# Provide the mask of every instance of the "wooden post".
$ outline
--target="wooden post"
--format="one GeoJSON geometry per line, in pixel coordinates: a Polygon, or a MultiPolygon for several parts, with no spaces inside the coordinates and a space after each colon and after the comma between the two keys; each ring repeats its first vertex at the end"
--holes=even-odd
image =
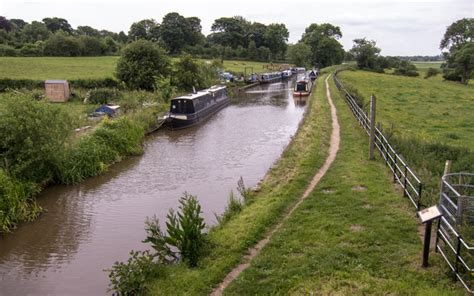
{"type": "Polygon", "coordinates": [[[370,131],[369,150],[369,159],[374,159],[375,135],[375,123],[376,115],[375,117],[376,107],[376,99],[374,95],[371,95],[370,112],[370,131]]]}

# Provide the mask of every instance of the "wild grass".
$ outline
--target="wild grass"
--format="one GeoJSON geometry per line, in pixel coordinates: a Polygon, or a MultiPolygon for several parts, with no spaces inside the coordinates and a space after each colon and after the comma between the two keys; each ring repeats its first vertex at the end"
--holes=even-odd
{"type": "Polygon", "coordinates": [[[465,295],[459,285],[453,283],[437,263],[442,259],[434,253],[430,259],[432,264],[428,269],[420,269],[422,244],[417,232],[417,220],[408,201],[399,195],[387,174],[384,165],[380,162],[367,160],[367,136],[357,125],[345,102],[338,94],[333,84],[331,88],[341,126],[341,146],[335,162],[316,188],[273,237],[269,243],[252,262],[250,267],[241,274],[225,291],[224,295],[465,295]]]}
{"type": "MultiPolygon", "coordinates": [[[[118,56],[105,56],[103,57],[0,57],[0,78],[41,80],[54,79],[65,79],[69,80],[86,79],[94,79],[113,78],[115,72],[118,56]]],[[[252,67],[254,72],[264,72],[268,71],[262,67],[267,63],[247,61],[224,60],[224,70],[236,73],[244,73],[244,67],[252,67]]],[[[247,73],[250,73],[251,69],[247,69],[247,73]]],[[[173,58],[174,62],[179,58],[173,58]]]]}
{"type": "Polygon", "coordinates": [[[153,281],[151,294],[164,295],[201,295],[208,294],[243,257],[247,249],[252,246],[262,238],[270,226],[274,225],[289,206],[295,202],[303,193],[310,180],[318,168],[323,164],[327,151],[330,132],[330,120],[327,103],[324,97],[324,91],[321,87],[322,83],[318,81],[318,86],[311,99],[306,116],[295,137],[287,148],[274,168],[269,171],[261,187],[261,191],[248,198],[253,201],[243,208],[240,214],[233,216],[224,226],[210,230],[209,237],[211,247],[209,255],[201,260],[197,268],[191,269],[182,264],[168,268],[163,276],[153,281]]]}

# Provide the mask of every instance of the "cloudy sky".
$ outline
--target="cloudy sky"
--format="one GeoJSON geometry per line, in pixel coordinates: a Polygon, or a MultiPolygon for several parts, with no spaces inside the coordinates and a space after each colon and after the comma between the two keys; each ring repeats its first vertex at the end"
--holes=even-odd
{"type": "Polygon", "coordinates": [[[446,29],[452,22],[465,17],[474,17],[474,0],[326,0],[275,0],[271,1],[263,0],[212,0],[194,1],[174,0],[170,1],[152,0],[125,1],[121,0],[84,0],[80,1],[68,0],[55,1],[47,0],[0,0],[0,14],[10,18],[20,18],[29,21],[55,16],[67,19],[74,28],[80,25],[89,25],[95,28],[118,32],[122,30],[127,32],[133,22],[147,18],[155,18],[159,23],[167,12],[177,12],[187,17],[196,16],[202,20],[203,34],[208,34],[215,18],[240,15],[251,21],[258,21],[266,24],[275,23],[285,23],[290,33],[289,42],[297,42],[308,25],[312,23],[322,23],[327,22],[340,26],[343,34],[341,41],[346,50],[351,48],[353,39],[363,37],[375,40],[383,55],[439,55],[439,42],[446,29]]]}

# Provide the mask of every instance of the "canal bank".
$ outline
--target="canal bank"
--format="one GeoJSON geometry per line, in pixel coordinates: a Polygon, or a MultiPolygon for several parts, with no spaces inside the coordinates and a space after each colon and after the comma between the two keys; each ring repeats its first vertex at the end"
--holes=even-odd
{"type": "Polygon", "coordinates": [[[0,291],[8,295],[107,295],[108,276],[104,269],[111,267],[114,262],[126,260],[131,249],[139,250],[147,247],[140,242],[145,237],[144,224],[145,217],[155,215],[163,221],[169,208],[176,208],[178,199],[184,191],[197,195],[203,207],[206,223],[212,226],[215,222],[214,213],[221,214],[226,205],[229,192],[236,187],[238,179],[242,176],[246,185],[250,187],[257,184],[280,155],[296,131],[306,108],[294,104],[291,94],[292,81],[256,87],[252,93],[243,95],[240,100],[234,100],[229,107],[222,110],[202,125],[180,131],[158,131],[145,139],[143,155],[127,158],[111,166],[106,173],[73,186],[55,186],[47,188],[38,199],[45,212],[36,222],[22,224],[13,234],[7,234],[0,242],[0,291]]]}
{"type": "Polygon", "coordinates": [[[266,235],[267,231],[281,219],[282,215],[292,207],[302,195],[316,172],[323,164],[327,156],[331,132],[331,118],[323,84],[323,80],[318,80],[317,86],[308,103],[306,115],[299,127],[298,131],[275,165],[268,171],[259,192],[253,194],[251,203],[243,209],[241,213],[234,217],[222,227],[211,230],[209,237],[212,247],[209,255],[202,260],[197,268],[191,269],[182,264],[166,267],[165,271],[151,284],[151,295],[202,295],[209,294],[235,266],[239,264],[249,248],[253,246],[266,235]]]}

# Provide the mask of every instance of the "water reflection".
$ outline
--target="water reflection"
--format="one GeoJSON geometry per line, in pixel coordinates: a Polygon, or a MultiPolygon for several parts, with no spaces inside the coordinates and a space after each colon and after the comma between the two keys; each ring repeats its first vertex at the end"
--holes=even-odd
{"type": "Polygon", "coordinates": [[[143,222],[146,217],[156,215],[163,221],[169,208],[177,206],[177,200],[185,190],[197,195],[201,203],[207,224],[215,223],[214,213],[221,213],[226,205],[228,193],[235,188],[237,181],[242,175],[247,186],[254,186],[278,157],[296,130],[305,109],[295,106],[292,96],[292,81],[261,86],[251,90],[264,92],[241,93],[234,103],[221,111],[203,124],[192,128],[177,131],[163,130],[146,139],[144,155],[128,159],[114,166],[105,174],[76,186],[58,186],[47,189],[38,200],[46,211],[38,221],[22,225],[16,232],[0,239],[0,295],[105,295],[108,282],[107,274],[102,271],[118,260],[126,260],[130,249],[143,249],[141,242],[145,235],[143,222]]]}

